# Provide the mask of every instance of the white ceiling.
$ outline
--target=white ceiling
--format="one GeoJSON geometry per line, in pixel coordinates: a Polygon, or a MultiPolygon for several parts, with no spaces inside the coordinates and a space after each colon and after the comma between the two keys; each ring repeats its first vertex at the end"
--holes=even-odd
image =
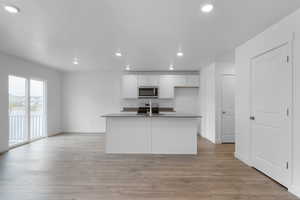
{"type": "Polygon", "coordinates": [[[195,70],[211,61],[217,56],[234,49],[238,45],[244,42],[300,7],[300,0],[214,0],[215,10],[208,15],[200,12],[200,5],[206,0],[1,0],[2,3],[11,3],[20,7],[21,13],[17,15],[11,15],[0,8],[0,51],[62,70],[82,70],[99,68],[104,69],[124,69],[125,64],[130,64],[134,70],[167,70],[170,63],[174,64],[176,70],[195,70]],[[175,54],[180,46],[185,56],[178,59],[175,54]],[[114,53],[120,48],[124,56],[120,58],[115,58],[114,53]],[[74,57],[78,57],[80,65],[73,65],[72,61],[74,57]]]}

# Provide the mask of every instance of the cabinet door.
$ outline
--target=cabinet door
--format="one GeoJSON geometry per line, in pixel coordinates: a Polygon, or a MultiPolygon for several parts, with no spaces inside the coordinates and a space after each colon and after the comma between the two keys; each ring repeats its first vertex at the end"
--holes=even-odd
{"type": "Polygon", "coordinates": [[[138,82],[137,75],[123,75],[122,80],[122,97],[125,99],[137,99],[138,97],[138,88],[137,84],[138,82]]]}
{"type": "Polygon", "coordinates": [[[139,75],[138,78],[138,86],[158,86],[159,84],[159,76],[153,75],[139,75]]]}
{"type": "Polygon", "coordinates": [[[166,75],[164,75],[160,77],[159,86],[159,98],[162,99],[173,99],[174,97],[174,85],[176,80],[175,80],[174,76],[166,75]]]}
{"type": "Polygon", "coordinates": [[[174,87],[185,87],[186,83],[186,77],[183,75],[174,75],[173,77],[174,87]]]}
{"type": "Polygon", "coordinates": [[[197,75],[188,75],[187,74],[186,79],[185,87],[199,87],[199,76],[197,75]]]}

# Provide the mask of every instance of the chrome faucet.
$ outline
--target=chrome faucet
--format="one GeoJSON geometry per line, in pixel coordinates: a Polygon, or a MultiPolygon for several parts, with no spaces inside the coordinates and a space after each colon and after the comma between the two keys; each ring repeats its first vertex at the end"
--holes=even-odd
{"type": "Polygon", "coordinates": [[[149,116],[152,116],[152,102],[150,98],[149,103],[149,116]]]}

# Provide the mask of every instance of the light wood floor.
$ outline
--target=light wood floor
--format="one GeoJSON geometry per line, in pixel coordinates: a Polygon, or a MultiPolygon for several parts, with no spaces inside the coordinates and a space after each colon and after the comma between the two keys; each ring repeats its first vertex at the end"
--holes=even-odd
{"type": "Polygon", "coordinates": [[[199,156],[162,156],[140,155],[104,155],[104,135],[98,134],[65,134],[36,142],[10,151],[0,157],[0,200],[121,200],[223,200],[291,200],[297,198],[288,193],[285,189],[260,173],[253,169],[248,167],[233,157],[234,145],[229,144],[221,145],[214,145],[203,139],[199,139],[199,156]]]}

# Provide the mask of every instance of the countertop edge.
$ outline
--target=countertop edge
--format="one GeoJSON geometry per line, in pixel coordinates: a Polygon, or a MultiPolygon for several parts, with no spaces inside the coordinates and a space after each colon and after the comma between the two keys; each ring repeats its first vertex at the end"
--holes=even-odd
{"type": "Polygon", "coordinates": [[[138,117],[151,118],[202,118],[202,116],[198,115],[189,115],[181,114],[175,115],[177,114],[173,114],[167,115],[169,114],[157,115],[151,115],[153,116],[145,115],[129,114],[110,114],[106,115],[103,115],[100,117],[105,118],[112,118],[117,117],[134,118],[138,117]]]}

